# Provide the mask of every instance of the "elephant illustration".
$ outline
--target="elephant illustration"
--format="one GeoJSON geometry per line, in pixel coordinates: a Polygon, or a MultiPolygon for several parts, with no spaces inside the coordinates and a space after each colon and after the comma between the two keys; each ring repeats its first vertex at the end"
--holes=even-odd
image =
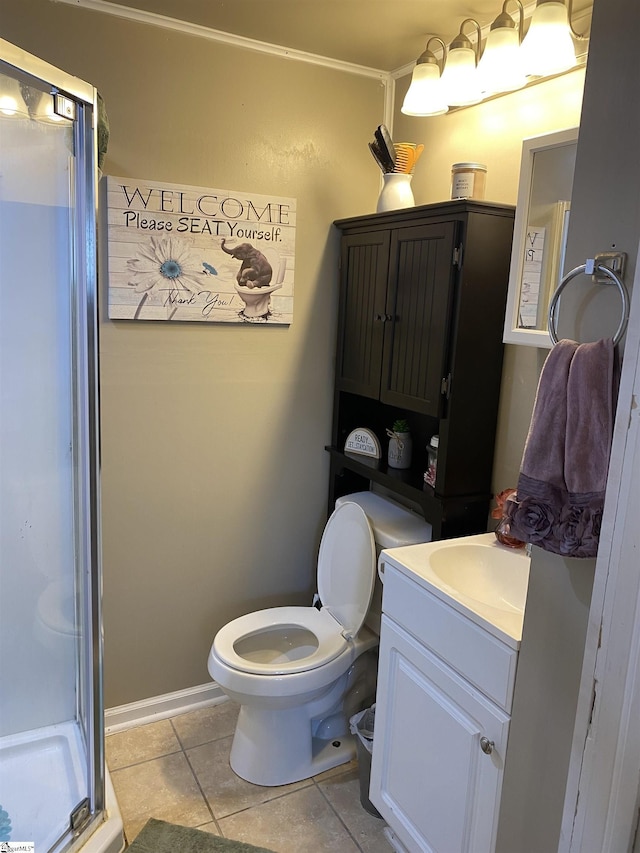
{"type": "Polygon", "coordinates": [[[235,258],[243,261],[236,277],[238,285],[250,288],[261,288],[269,286],[272,276],[272,268],[267,257],[249,243],[243,243],[231,248],[225,248],[225,238],[221,242],[221,249],[235,258]]]}

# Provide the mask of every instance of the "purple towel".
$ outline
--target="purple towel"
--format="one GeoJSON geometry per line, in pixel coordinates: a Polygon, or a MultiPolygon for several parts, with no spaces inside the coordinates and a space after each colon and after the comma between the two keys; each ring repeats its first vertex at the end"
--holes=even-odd
{"type": "Polygon", "coordinates": [[[597,552],[613,431],[618,382],[615,347],[612,338],[582,345],[566,340],[559,341],[550,352],[541,374],[519,476],[516,500],[508,502],[510,535],[525,542],[533,543],[551,552],[572,557],[594,557],[597,552]]]}

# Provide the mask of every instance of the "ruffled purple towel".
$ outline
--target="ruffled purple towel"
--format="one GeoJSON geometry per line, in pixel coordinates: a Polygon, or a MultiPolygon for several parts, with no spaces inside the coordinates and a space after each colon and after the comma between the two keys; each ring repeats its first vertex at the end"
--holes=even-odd
{"type": "Polygon", "coordinates": [[[516,498],[505,505],[510,523],[510,536],[560,555],[585,558],[595,556],[598,546],[613,431],[619,374],[615,349],[612,338],[580,345],[573,341],[561,340],[552,349],[543,367],[538,386],[531,423],[523,455],[516,498]]]}

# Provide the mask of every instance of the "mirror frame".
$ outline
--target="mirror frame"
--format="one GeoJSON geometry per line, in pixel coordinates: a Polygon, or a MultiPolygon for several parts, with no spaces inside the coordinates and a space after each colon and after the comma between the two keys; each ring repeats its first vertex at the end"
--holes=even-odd
{"type": "Polygon", "coordinates": [[[571,201],[550,197],[549,202],[553,209],[544,243],[542,265],[544,280],[539,283],[539,294],[544,302],[545,329],[518,327],[518,320],[523,282],[525,257],[528,247],[529,221],[533,188],[535,155],[540,152],[570,146],[577,146],[578,128],[576,127],[526,139],[523,143],[511,260],[503,339],[505,343],[551,348],[552,342],[546,327],[546,316],[552,296],[560,281],[566,245],[568,213],[571,201]]]}

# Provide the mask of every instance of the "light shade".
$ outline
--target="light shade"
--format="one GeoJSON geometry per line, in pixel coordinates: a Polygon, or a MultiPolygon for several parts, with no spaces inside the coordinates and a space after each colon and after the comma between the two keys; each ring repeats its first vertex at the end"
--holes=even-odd
{"type": "Polygon", "coordinates": [[[523,87],[527,81],[522,60],[522,54],[520,48],[520,32],[511,16],[507,14],[503,6],[503,12],[494,21],[487,37],[483,54],[478,66],[478,72],[481,88],[485,95],[491,95],[506,92],[514,91],[523,87]]]}
{"type": "Polygon", "coordinates": [[[458,34],[455,39],[451,42],[441,78],[444,98],[449,106],[466,106],[478,103],[482,100],[482,93],[477,72],[481,34],[480,27],[475,19],[468,18],[463,21],[458,34]],[[470,40],[463,32],[464,26],[469,23],[474,25],[477,35],[477,41],[475,51],[470,40]]]}
{"type": "Polygon", "coordinates": [[[482,92],[479,81],[476,65],[476,56],[472,47],[457,47],[449,50],[441,80],[444,99],[451,106],[465,106],[479,103],[482,98],[482,92]]]}
{"type": "Polygon", "coordinates": [[[576,65],[577,61],[569,21],[567,8],[564,3],[557,0],[538,0],[527,34],[522,43],[523,60],[525,73],[529,76],[547,76],[565,71],[576,65]]]}
{"type": "Polygon", "coordinates": [[[414,116],[423,116],[440,115],[447,112],[448,107],[443,95],[439,66],[432,62],[419,62],[414,69],[410,86],[405,96],[401,110],[403,114],[414,116]]]}

